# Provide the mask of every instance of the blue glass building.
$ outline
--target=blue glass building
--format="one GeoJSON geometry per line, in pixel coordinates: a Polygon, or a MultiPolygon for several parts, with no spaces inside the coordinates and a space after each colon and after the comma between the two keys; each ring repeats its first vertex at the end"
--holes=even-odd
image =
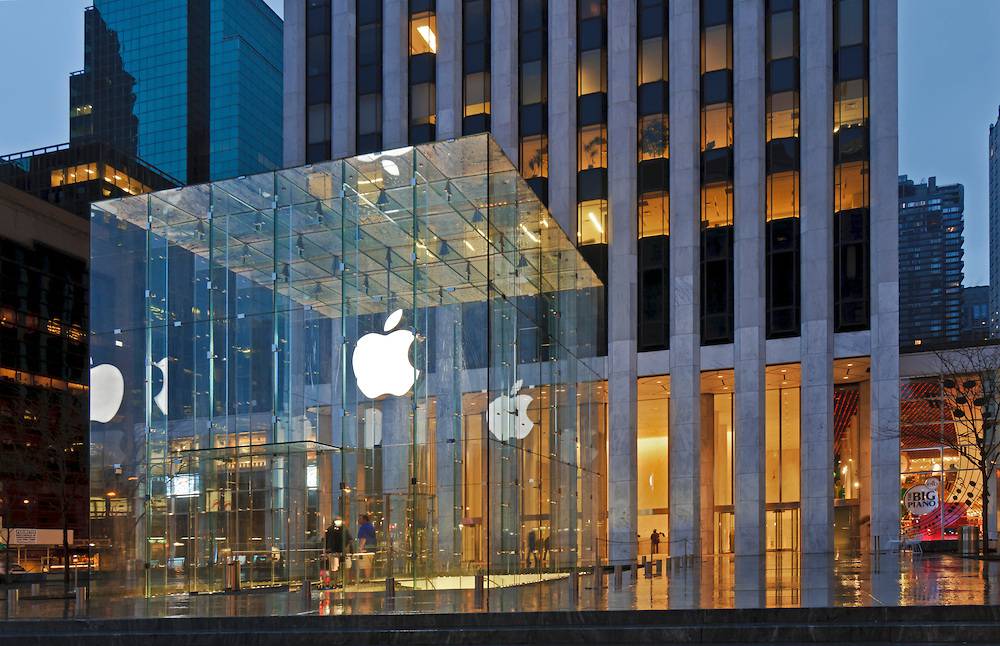
{"type": "Polygon", "coordinates": [[[188,184],[269,170],[281,166],[282,20],[261,0],[150,0],[138,3],[127,0],[97,0],[85,13],[85,69],[70,77],[70,141],[100,140],[110,142],[188,184]]]}

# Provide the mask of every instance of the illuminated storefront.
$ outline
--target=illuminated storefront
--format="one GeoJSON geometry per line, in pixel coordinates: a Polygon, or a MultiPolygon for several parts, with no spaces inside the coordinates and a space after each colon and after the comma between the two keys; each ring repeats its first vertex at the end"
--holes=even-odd
{"type": "Polygon", "coordinates": [[[222,591],[236,569],[244,588],[318,579],[324,566],[324,534],[338,516],[355,537],[362,514],[372,518],[377,540],[357,562],[377,584],[356,582],[338,570],[347,586],[383,588],[390,575],[404,588],[471,587],[476,572],[494,575],[486,585],[539,581],[594,562],[605,549],[606,389],[591,365],[596,343],[593,309],[602,288],[593,272],[489,135],[475,136],[100,203],[93,210],[91,523],[104,572],[135,594],[222,591]]]}

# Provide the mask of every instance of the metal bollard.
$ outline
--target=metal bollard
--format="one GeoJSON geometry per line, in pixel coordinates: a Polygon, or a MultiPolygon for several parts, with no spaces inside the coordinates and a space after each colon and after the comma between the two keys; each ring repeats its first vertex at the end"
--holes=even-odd
{"type": "Polygon", "coordinates": [[[652,561],[645,561],[643,566],[644,572],[644,578],[648,579],[652,578],[652,561]]]}
{"type": "Polygon", "coordinates": [[[15,588],[8,588],[6,594],[7,604],[7,617],[12,618],[17,614],[19,601],[19,590],[15,588]]]}
{"type": "Polygon", "coordinates": [[[658,559],[655,563],[655,577],[659,577],[663,575],[663,559],[658,559]]]}
{"type": "Polygon", "coordinates": [[[644,568],[647,562],[647,557],[646,555],[642,555],[642,558],[641,563],[644,568]]]}
{"type": "Polygon", "coordinates": [[[575,568],[569,572],[570,596],[570,602],[574,608],[578,605],[579,597],[579,571],[575,568]]]}
{"type": "Polygon", "coordinates": [[[604,568],[599,562],[595,564],[593,572],[593,586],[595,598],[599,599],[603,592],[604,582],[604,568]]]}
{"type": "Polygon", "coordinates": [[[619,592],[622,588],[622,564],[616,564],[613,571],[614,573],[614,589],[619,592]]]}
{"type": "Polygon", "coordinates": [[[301,591],[302,603],[305,609],[310,611],[312,602],[312,582],[307,578],[302,581],[301,591]]]}
{"type": "Polygon", "coordinates": [[[483,572],[479,572],[475,575],[474,590],[474,604],[476,609],[483,609],[485,604],[485,578],[483,572]]]}
{"type": "Polygon", "coordinates": [[[41,592],[41,584],[36,582],[31,584],[30,589],[30,593],[32,597],[36,597],[40,596],[41,592]]]}
{"type": "Polygon", "coordinates": [[[77,616],[85,615],[87,611],[87,602],[88,600],[86,587],[77,587],[75,590],[75,612],[77,616]]]}
{"type": "Polygon", "coordinates": [[[387,608],[393,608],[395,600],[395,584],[394,577],[388,576],[385,580],[384,605],[387,608]]]}

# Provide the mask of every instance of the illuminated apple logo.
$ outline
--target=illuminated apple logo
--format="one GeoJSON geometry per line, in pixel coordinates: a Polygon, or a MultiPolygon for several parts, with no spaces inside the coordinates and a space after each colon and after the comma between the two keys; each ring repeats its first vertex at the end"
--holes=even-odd
{"type": "Polygon", "coordinates": [[[107,423],[117,414],[123,400],[124,392],[124,379],[120,370],[112,364],[101,364],[91,368],[90,375],[90,420],[101,423],[107,423]]]}
{"type": "Polygon", "coordinates": [[[373,399],[386,394],[397,396],[405,395],[411,388],[420,372],[409,361],[409,350],[416,336],[409,330],[398,330],[390,333],[400,322],[403,312],[399,309],[390,314],[386,319],[383,329],[387,334],[369,333],[359,339],[352,356],[352,365],[358,387],[365,396],[373,399]]]}
{"type": "Polygon", "coordinates": [[[533,400],[532,396],[518,393],[522,385],[522,380],[517,380],[507,394],[502,395],[490,402],[488,409],[488,429],[496,438],[502,441],[508,441],[512,439],[525,439],[535,425],[528,415],[528,407],[533,400]]]}

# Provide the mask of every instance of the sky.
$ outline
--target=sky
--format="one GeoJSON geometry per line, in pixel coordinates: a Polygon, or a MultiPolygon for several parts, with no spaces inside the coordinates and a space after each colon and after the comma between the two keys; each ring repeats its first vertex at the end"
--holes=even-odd
{"type": "MultiPolygon", "coordinates": [[[[1000,20],[1000,3],[996,0],[899,0],[899,172],[918,180],[936,175],[939,184],[958,182],[965,186],[965,285],[988,284],[988,185],[987,137],[989,124],[996,121],[1000,102],[1000,39],[996,35],[1000,20]]],[[[68,138],[68,74],[83,67],[83,8],[92,4],[92,0],[0,0],[0,60],[5,62],[0,75],[0,155],[65,142],[68,138]]],[[[265,0],[281,16],[283,0],[265,0]]]]}

